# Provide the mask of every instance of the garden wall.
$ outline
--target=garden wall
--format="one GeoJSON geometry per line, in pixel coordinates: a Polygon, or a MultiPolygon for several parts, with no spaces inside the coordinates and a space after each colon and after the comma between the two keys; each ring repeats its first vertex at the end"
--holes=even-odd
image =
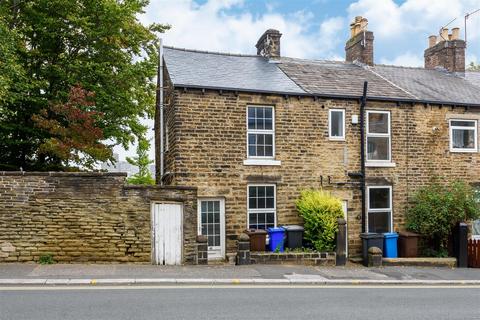
{"type": "Polygon", "coordinates": [[[126,173],[52,173],[20,172],[0,172],[0,262],[29,262],[38,261],[41,255],[52,255],[55,261],[64,263],[83,262],[108,263],[115,262],[151,263],[151,220],[150,207],[152,202],[183,202],[184,263],[193,263],[195,256],[195,239],[197,232],[196,205],[197,197],[196,189],[187,187],[131,186],[125,184],[126,173]]]}

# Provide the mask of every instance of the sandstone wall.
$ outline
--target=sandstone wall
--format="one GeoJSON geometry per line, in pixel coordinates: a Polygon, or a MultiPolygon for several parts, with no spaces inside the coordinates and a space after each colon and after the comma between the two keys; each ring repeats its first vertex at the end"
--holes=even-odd
{"type": "Polygon", "coordinates": [[[77,262],[92,262],[99,263],[118,262],[151,263],[151,224],[150,207],[152,202],[183,202],[184,222],[184,251],[183,260],[186,264],[194,261],[195,238],[197,230],[196,209],[196,189],[183,187],[129,186],[124,184],[126,174],[108,173],[44,173],[0,172],[0,262],[30,262],[37,261],[41,255],[51,254],[55,261],[64,263],[77,262]]]}
{"type": "MultiPolygon", "coordinates": [[[[199,197],[225,197],[227,251],[235,251],[235,239],[247,226],[247,184],[252,183],[274,183],[277,187],[277,225],[302,223],[295,208],[295,202],[301,190],[307,188],[323,188],[329,190],[342,199],[348,201],[348,225],[349,251],[352,256],[360,253],[361,211],[359,180],[349,177],[347,173],[360,172],[360,125],[351,123],[352,115],[359,115],[359,102],[354,100],[337,100],[314,99],[310,97],[287,97],[275,95],[192,90],[176,90],[170,102],[169,122],[172,126],[170,139],[174,145],[175,154],[166,155],[170,160],[166,170],[171,172],[172,185],[197,185],[199,197]],[[246,158],[246,111],[249,104],[275,106],[276,159],[281,161],[281,166],[249,166],[242,163],[246,158]],[[342,108],[346,110],[346,141],[330,141],[328,135],[328,112],[329,108],[342,108]]],[[[478,110],[461,107],[415,104],[384,103],[369,101],[366,110],[386,110],[391,112],[392,130],[392,157],[395,167],[383,168],[367,168],[367,185],[391,185],[393,189],[393,208],[394,230],[403,230],[408,200],[419,187],[425,185],[433,176],[440,176],[445,179],[463,179],[473,182],[480,182],[480,153],[450,153],[449,148],[449,130],[448,119],[461,117],[480,120],[480,114],[478,110]]]]}

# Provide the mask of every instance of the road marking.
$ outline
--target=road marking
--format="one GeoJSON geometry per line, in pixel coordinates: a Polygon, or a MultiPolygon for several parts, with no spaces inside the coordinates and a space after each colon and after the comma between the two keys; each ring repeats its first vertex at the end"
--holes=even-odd
{"type": "Polygon", "coordinates": [[[279,289],[351,289],[480,289],[480,285],[293,285],[240,285],[175,285],[129,286],[111,286],[107,285],[103,286],[52,286],[48,287],[42,286],[26,286],[18,287],[12,286],[0,287],[0,291],[34,291],[89,290],[155,290],[159,289],[164,290],[193,289],[279,289]]]}

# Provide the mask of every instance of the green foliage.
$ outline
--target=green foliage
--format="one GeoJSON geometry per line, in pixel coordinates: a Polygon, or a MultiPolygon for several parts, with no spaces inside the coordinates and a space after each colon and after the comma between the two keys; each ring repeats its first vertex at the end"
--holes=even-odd
{"type": "Polygon", "coordinates": [[[406,218],[407,228],[412,231],[419,233],[436,246],[435,250],[440,252],[444,251],[447,247],[448,240],[454,226],[459,222],[472,220],[478,218],[480,214],[480,207],[475,198],[475,194],[473,188],[464,182],[460,181],[456,181],[447,185],[435,182],[421,189],[415,194],[412,207],[408,210],[406,218]]]}
{"type": "Polygon", "coordinates": [[[470,71],[480,71],[480,65],[478,64],[474,64],[476,63],[472,62],[468,65],[467,70],[470,71]]]}
{"type": "Polygon", "coordinates": [[[75,87],[70,91],[68,103],[50,106],[48,109],[44,109],[37,115],[32,116],[35,126],[41,128],[50,133],[51,137],[39,145],[38,154],[48,157],[53,155],[61,160],[64,166],[68,167],[70,162],[82,165],[84,168],[93,169],[93,164],[98,160],[106,161],[111,158],[112,153],[109,147],[102,143],[103,136],[103,130],[97,125],[103,119],[103,114],[93,111],[95,105],[93,100],[94,95],[86,91],[79,87],[75,87]]]}
{"type": "Polygon", "coordinates": [[[338,230],[337,218],[343,218],[343,213],[341,201],[327,192],[322,190],[303,190],[300,197],[296,202],[297,210],[304,220],[305,238],[311,242],[316,250],[322,252],[335,250],[335,235],[338,230]]]}
{"type": "MultiPolygon", "coordinates": [[[[109,149],[118,143],[126,147],[138,136],[147,130],[140,122],[140,118],[153,115],[154,109],[155,84],[153,80],[156,74],[157,54],[157,32],[163,32],[169,26],[154,24],[144,27],[137,19],[147,4],[148,0],[27,0],[23,1],[5,0],[0,3],[0,169],[51,170],[65,170],[65,159],[56,152],[39,152],[42,146],[56,136],[49,128],[37,126],[33,118],[52,107],[68,102],[70,92],[76,85],[95,95],[95,104],[91,110],[103,115],[95,124],[103,133],[103,140],[110,142],[109,149]]],[[[49,120],[59,121],[65,129],[72,128],[64,114],[49,113],[49,120]]],[[[96,162],[104,160],[94,156],[96,162]]]]}
{"type": "Polygon", "coordinates": [[[150,171],[149,166],[153,161],[149,159],[148,152],[150,146],[148,140],[141,136],[138,140],[137,152],[137,156],[132,158],[127,157],[127,161],[131,164],[138,167],[139,172],[127,179],[127,182],[131,184],[150,185],[156,184],[152,176],[150,171]]]}
{"type": "Polygon", "coordinates": [[[285,248],[284,252],[287,253],[312,253],[316,252],[316,251],[310,248],[300,247],[302,248],[296,248],[292,249],[288,248],[285,248]]]}
{"type": "Polygon", "coordinates": [[[44,254],[39,257],[39,263],[44,265],[48,264],[52,264],[54,263],[53,256],[50,254],[44,254]]]}

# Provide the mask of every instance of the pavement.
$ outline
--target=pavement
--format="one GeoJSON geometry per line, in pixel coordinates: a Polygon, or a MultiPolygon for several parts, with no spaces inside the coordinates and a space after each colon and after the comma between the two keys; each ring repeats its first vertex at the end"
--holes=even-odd
{"type": "Polygon", "coordinates": [[[409,267],[393,266],[377,268],[368,268],[355,264],[350,264],[344,267],[324,267],[289,265],[258,265],[238,266],[222,265],[200,266],[168,266],[117,264],[56,264],[48,265],[26,264],[0,264],[0,286],[33,285],[171,285],[175,284],[190,285],[227,285],[232,284],[255,285],[287,285],[291,284],[320,285],[375,285],[379,284],[388,285],[480,285],[480,269],[458,268],[409,267]]]}

